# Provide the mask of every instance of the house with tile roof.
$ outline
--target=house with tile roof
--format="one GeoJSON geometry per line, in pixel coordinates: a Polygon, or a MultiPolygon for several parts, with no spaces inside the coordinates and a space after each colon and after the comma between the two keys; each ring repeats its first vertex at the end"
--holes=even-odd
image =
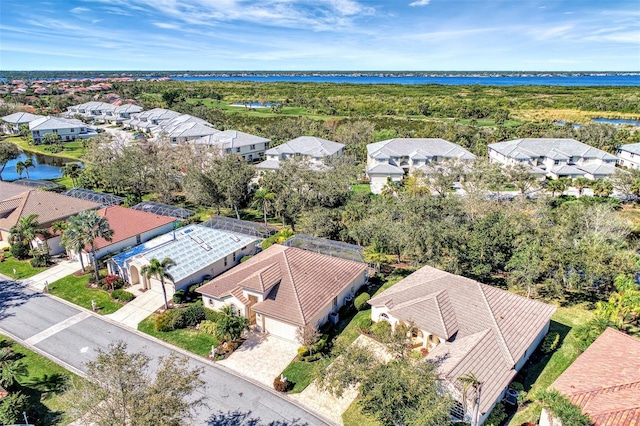
{"type": "MultiPolygon", "coordinates": [[[[583,413],[590,417],[594,426],[636,426],[640,424],[640,340],[609,327],[561,374],[551,386],[567,397],[574,404],[580,407],[583,413]]],[[[553,415],[545,409],[541,415],[540,426],[561,426],[556,419],[552,419],[553,415]]]]}
{"type": "MultiPolygon", "coordinates": [[[[20,218],[36,213],[41,228],[50,228],[54,222],[62,221],[83,211],[100,208],[100,204],[63,195],[53,192],[30,189],[24,186],[0,181],[0,244],[7,245],[10,237],[10,229],[17,224],[20,218]]],[[[38,245],[46,243],[50,248],[52,254],[64,253],[64,249],[60,244],[60,235],[55,235],[45,241],[37,239],[33,242],[38,245]]]]}
{"type": "Polygon", "coordinates": [[[202,119],[188,114],[183,114],[168,120],[160,121],[157,126],[150,128],[151,133],[156,137],[165,136],[173,144],[179,144],[206,136],[212,135],[221,132],[213,127],[213,125],[202,119]]]}
{"type": "Polygon", "coordinates": [[[320,138],[308,136],[301,136],[277,146],[269,149],[265,152],[266,160],[256,165],[258,171],[277,170],[281,161],[289,159],[304,161],[308,163],[311,169],[321,169],[325,167],[327,159],[340,157],[344,155],[344,149],[345,145],[332,141],[320,138]]]}
{"type": "Polygon", "coordinates": [[[422,170],[428,173],[428,165],[434,163],[450,160],[473,161],[476,157],[472,153],[456,144],[439,138],[395,138],[367,145],[367,163],[366,172],[371,184],[371,192],[379,194],[388,181],[399,182],[403,179],[405,175],[416,170],[422,170]]]}
{"type": "Polygon", "coordinates": [[[583,177],[594,180],[608,177],[614,172],[617,157],[606,152],[569,138],[525,138],[502,142],[488,145],[489,161],[497,162],[507,166],[519,164],[529,165],[533,170],[542,171],[549,177],[554,179],[562,177],[572,178],[583,177]]]}
{"type": "MultiPolygon", "coordinates": [[[[97,238],[94,242],[96,257],[99,259],[111,253],[117,252],[143,243],[159,235],[167,233],[171,231],[177,222],[175,218],[155,214],[115,205],[106,207],[98,211],[99,215],[106,218],[113,233],[111,241],[107,241],[102,238],[97,238]]],[[[92,256],[90,247],[86,247],[82,253],[84,264],[92,264],[92,256]]],[[[77,258],[77,253],[71,255],[77,258]]]]}
{"type": "Polygon", "coordinates": [[[66,112],[64,114],[66,117],[73,118],[80,115],[83,119],[90,120],[100,120],[109,112],[113,112],[117,108],[113,105],[108,103],[95,101],[93,101],[68,107],[66,112]]]}
{"type": "MultiPolygon", "coordinates": [[[[482,383],[480,410],[481,422],[485,420],[496,403],[502,399],[509,384],[547,333],[555,307],[428,266],[425,266],[371,299],[371,317],[374,322],[387,321],[394,327],[401,322],[410,326],[413,346],[428,351],[426,359],[436,362],[439,374],[446,382],[448,390],[459,403],[454,412],[456,418],[470,420],[471,407],[462,408],[462,384],[457,378],[469,373],[474,373],[482,383]]],[[[469,392],[469,402],[474,400],[474,391],[469,392]]]]}
{"type": "Polygon", "coordinates": [[[618,158],[618,165],[633,169],[640,169],[640,143],[635,143],[633,144],[627,144],[619,146],[616,154],[618,158]]]}
{"type": "Polygon", "coordinates": [[[308,326],[320,327],[329,320],[329,315],[338,311],[358,290],[367,281],[367,265],[363,263],[276,244],[222,275],[214,279],[197,290],[202,295],[204,306],[216,310],[228,305],[237,313],[249,319],[250,324],[255,326],[258,331],[271,334],[290,341],[297,341],[296,335],[299,327],[308,326]]]}
{"type": "Polygon", "coordinates": [[[155,108],[150,110],[134,114],[132,114],[130,119],[123,121],[123,127],[129,128],[140,131],[151,132],[151,129],[166,121],[170,120],[181,115],[179,112],[161,108],[155,108]]]}
{"type": "Polygon", "coordinates": [[[170,267],[166,270],[173,277],[173,282],[166,282],[166,288],[167,294],[170,298],[176,290],[184,289],[193,284],[201,283],[205,278],[215,277],[231,268],[239,263],[242,257],[255,254],[256,249],[255,238],[240,234],[215,229],[200,225],[190,225],[157,237],[114,256],[108,262],[109,272],[120,276],[133,285],[140,285],[145,289],[162,292],[161,282],[154,278],[149,280],[141,272],[142,268],[150,263],[152,259],[163,260],[168,257],[176,263],[170,267]]]}
{"type": "Polygon", "coordinates": [[[20,134],[20,126],[26,124],[28,125],[30,122],[43,117],[44,116],[29,113],[25,112],[18,112],[0,118],[0,127],[3,133],[8,134],[20,134]]]}
{"type": "Polygon", "coordinates": [[[29,122],[29,128],[34,144],[41,144],[44,136],[51,133],[59,135],[62,142],[72,141],[78,139],[87,139],[99,135],[94,129],[88,126],[80,120],[74,119],[46,116],[29,122]]]}
{"type": "Polygon", "coordinates": [[[191,142],[196,145],[210,147],[219,149],[220,153],[225,154],[231,154],[240,155],[244,159],[251,162],[264,158],[266,150],[269,149],[270,140],[262,137],[234,130],[222,131],[196,139],[191,142]]]}

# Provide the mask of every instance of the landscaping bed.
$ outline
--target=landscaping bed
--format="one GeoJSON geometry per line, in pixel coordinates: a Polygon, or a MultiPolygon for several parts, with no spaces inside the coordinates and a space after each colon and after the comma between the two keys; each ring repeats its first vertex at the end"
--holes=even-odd
{"type": "Polygon", "coordinates": [[[95,304],[95,312],[104,315],[112,313],[116,311],[124,305],[113,299],[110,293],[96,286],[92,288],[90,284],[91,274],[88,273],[80,276],[71,275],[49,284],[49,293],[56,296],[87,309],[94,310],[93,301],[95,304]]]}

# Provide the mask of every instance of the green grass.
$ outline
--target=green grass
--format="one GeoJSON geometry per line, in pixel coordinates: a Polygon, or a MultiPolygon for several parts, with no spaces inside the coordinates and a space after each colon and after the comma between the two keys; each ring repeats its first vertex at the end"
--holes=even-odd
{"type": "Polygon", "coordinates": [[[361,412],[361,408],[358,402],[358,398],[357,397],[345,411],[342,415],[342,418],[344,426],[381,426],[381,424],[375,419],[361,412]]]}
{"type": "Polygon", "coordinates": [[[113,313],[123,306],[119,303],[112,300],[108,292],[98,289],[92,289],[86,287],[89,281],[90,273],[79,277],[72,275],[66,277],[49,284],[49,293],[75,304],[88,309],[92,309],[92,301],[95,301],[99,313],[103,315],[113,313]]]}
{"type": "Polygon", "coordinates": [[[315,363],[296,361],[294,360],[288,365],[282,373],[287,379],[295,384],[293,388],[289,393],[300,393],[309,385],[314,378],[314,373],[315,363]]]}
{"type": "Polygon", "coordinates": [[[29,260],[16,260],[9,251],[3,251],[4,261],[0,262],[0,273],[15,279],[24,279],[35,275],[47,269],[47,267],[35,268],[30,265],[29,260]],[[12,273],[15,268],[16,274],[12,273]]]}
{"type": "Polygon", "coordinates": [[[371,193],[370,184],[357,184],[351,186],[351,192],[356,193],[364,193],[368,194],[371,193]]]}
{"type": "Polygon", "coordinates": [[[28,375],[19,379],[21,391],[29,397],[31,409],[28,415],[30,421],[38,420],[38,424],[57,425],[69,424],[73,419],[68,418],[64,413],[68,408],[63,398],[62,386],[65,379],[71,377],[75,380],[82,380],[81,378],[70,372],[44,357],[21,346],[0,334],[0,347],[10,346],[16,354],[20,354],[22,362],[27,366],[28,375]]]}
{"type": "Polygon", "coordinates": [[[158,314],[153,314],[141,322],[138,326],[138,330],[147,334],[201,356],[206,357],[211,353],[211,349],[217,342],[214,336],[191,329],[181,329],[168,332],[160,332],[155,330],[154,325],[158,314]]]}
{"type": "MultiPolygon", "coordinates": [[[[571,364],[580,354],[579,346],[580,342],[575,335],[577,327],[586,323],[593,318],[593,313],[587,310],[581,305],[558,308],[552,319],[549,332],[557,332],[563,337],[561,346],[551,355],[546,355],[534,365],[530,362],[526,364],[522,371],[525,390],[532,398],[538,391],[548,388],[571,364]]],[[[517,426],[528,421],[536,422],[540,414],[540,409],[537,404],[533,403],[516,414],[508,425],[517,426]]]]}
{"type": "Polygon", "coordinates": [[[53,157],[65,158],[75,160],[79,160],[86,154],[86,149],[82,146],[82,142],[78,140],[70,142],[62,142],[63,151],[56,153],[49,152],[45,149],[49,145],[29,145],[25,139],[20,137],[11,137],[6,139],[6,141],[11,142],[17,145],[25,151],[37,153],[53,157]]]}
{"type": "Polygon", "coordinates": [[[283,107],[280,113],[272,112],[271,108],[267,107],[253,108],[247,108],[243,106],[233,105],[227,102],[214,100],[215,99],[188,99],[187,102],[194,103],[201,102],[208,107],[219,108],[227,112],[234,112],[243,115],[258,117],[305,117],[322,120],[335,119],[340,117],[326,115],[309,113],[305,107],[283,107]]]}

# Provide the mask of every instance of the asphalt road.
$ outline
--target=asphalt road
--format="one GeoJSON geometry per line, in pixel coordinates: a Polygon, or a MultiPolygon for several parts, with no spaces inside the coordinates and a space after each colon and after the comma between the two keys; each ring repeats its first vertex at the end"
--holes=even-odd
{"type": "MultiPolygon", "coordinates": [[[[66,367],[77,372],[85,372],[85,363],[95,358],[97,349],[106,349],[110,343],[123,340],[131,351],[143,352],[150,356],[154,368],[157,358],[169,354],[172,348],[140,333],[129,330],[85,310],[67,304],[45,294],[35,292],[19,283],[0,278],[0,332],[42,352],[66,367]]],[[[259,419],[259,424],[294,425],[323,425],[327,423],[278,394],[230,373],[195,356],[189,356],[191,366],[205,368],[202,377],[206,384],[202,392],[205,396],[208,407],[198,411],[196,424],[239,426],[245,424],[240,420],[259,419]]]]}

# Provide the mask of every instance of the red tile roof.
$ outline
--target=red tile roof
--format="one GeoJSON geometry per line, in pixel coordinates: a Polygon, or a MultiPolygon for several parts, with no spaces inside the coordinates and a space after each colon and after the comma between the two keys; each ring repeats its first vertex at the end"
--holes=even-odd
{"type": "Polygon", "coordinates": [[[608,328],[585,352],[578,357],[551,386],[568,397],[572,403],[579,405],[584,413],[589,415],[596,426],[640,426],[640,340],[613,329],[608,328]]]}
{"type": "Polygon", "coordinates": [[[252,306],[253,310],[266,316],[298,325],[306,325],[342,291],[367,269],[366,264],[316,253],[292,247],[274,245],[201,287],[196,292],[219,299],[232,295],[241,295],[241,288],[268,294],[263,301],[252,306]]]}
{"type": "Polygon", "coordinates": [[[99,249],[127,239],[170,223],[175,222],[175,218],[168,217],[118,206],[110,206],[98,211],[101,216],[106,217],[110,227],[114,232],[110,243],[102,238],[95,239],[95,248],[99,249]]]}

